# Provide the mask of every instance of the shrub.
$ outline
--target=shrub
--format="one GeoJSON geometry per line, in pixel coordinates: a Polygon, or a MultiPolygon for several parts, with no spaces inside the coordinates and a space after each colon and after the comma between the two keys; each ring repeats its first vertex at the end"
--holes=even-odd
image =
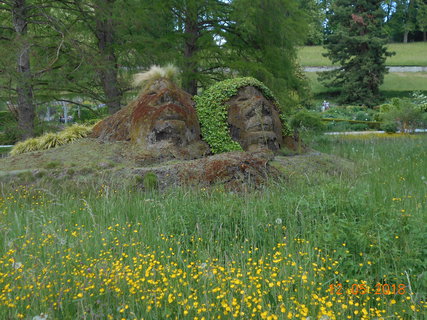
{"type": "Polygon", "coordinates": [[[77,140],[85,137],[91,132],[92,128],[87,126],[81,125],[74,125],[58,133],[48,133],[40,137],[36,138],[32,138],[16,144],[12,149],[10,153],[11,155],[15,155],[35,151],[44,150],[57,147],[65,144],[73,142],[77,140]]]}
{"type": "Polygon", "coordinates": [[[47,133],[39,138],[39,146],[40,150],[48,149],[56,147],[61,145],[64,144],[64,140],[62,140],[58,134],[54,133],[47,133]]]}
{"type": "Polygon", "coordinates": [[[289,122],[290,123],[290,127],[296,130],[322,131],[325,127],[323,123],[322,124],[321,116],[317,113],[312,112],[305,110],[301,110],[292,116],[289,122]]]}
{"type": "Polygon", "coordinates": [[[364,131],[368,129],[370,127],[366,124],[360,123],[354,123],[356,124],[351,124],[350,129],[354,131],[364,131]]]}
{"type": "Polygon", "coordinates": [[[74,141],[85,137],[91,132],[92,128],[88,126],[75,124],[69,127],[68,127],[61,132],[59,134],[60,139],[65,143],[74,142],[74,141]]]}
{"type": "Polygon", "coordinates": [[[372,116],[369,112],[363,111],[359,111],[355,113],[354,120],[363,121],[373,121],[372,116]]]}
{"type": "Polygon", "coordinates": [[[424,118],[426,113],[423,109],[422,105],[417,104],[407,98],[402,99],[398,98],[393,98],[389,104],[385,104],[380,106],[380,113],[381,120],[388,123],[391,122],[395,122],[401,132],[412,132],[418,127],[425,127],[427,123],[424,118]]]}
{"type": "Polygon", "coordinates": [[[398,126],[396,122],[392,121],[387,121],[382,124],[381,129],[385,131],[387,133],[394,133],[398,131],[398,126]]]}

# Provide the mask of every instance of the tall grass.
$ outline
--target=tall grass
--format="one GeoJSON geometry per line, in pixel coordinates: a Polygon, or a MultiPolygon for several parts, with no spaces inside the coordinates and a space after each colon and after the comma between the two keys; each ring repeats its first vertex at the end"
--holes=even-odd
{"type": "Polygon", "coordinates": [[[426,262],[425,240],[427,185],[427,137],[359,140],[353,139],[320,138],[313,142],[317,148],[350,159],[356,163],[356,174],[337,177],[322,175],[296,177],[280,182],[273,182],[264,189],[243,194],[227,193],[219,186],[213,189],[174,189],[164,193],[116,190],[111,186],[103,185],[89,193],[75,191],[47,190],[25,185],[12,190],[3,185],[0,207],[0,318],[31,318],[45,315],[57,319],[161,319],[172,318],[211,319],[215,318],[304,319],[309,316],[313,319],[376,319],[382,318],[407,319],[421,319],[425,310],[426,262]],[[395,289],[394,295],[384,290],[386,284],[395,289]],[[365,285],[373,289],[367,294],[360,294],[365,285]]]}

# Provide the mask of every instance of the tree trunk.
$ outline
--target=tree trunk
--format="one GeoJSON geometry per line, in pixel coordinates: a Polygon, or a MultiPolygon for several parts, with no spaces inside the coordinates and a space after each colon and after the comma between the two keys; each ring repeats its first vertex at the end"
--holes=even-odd
{"type": "Polygon", "coordinates": [[[408,31],[404,31],[404,34],[403,43],[407,43],[408,41],[408,34],[409,32],[408,31]]]}
{"type": "Polygon", "coordinates": [[[33,101],[32,75],[30,65],[30,45],[26,39],[27,31],[27,13],[26,0],[15,0],[13,3],[12,13],[14,26],[16,34],[17,52],[17,85],[16,89],[17,93],[18,117],[18,126],[22,133],[22,139],[26,139],[32,137],[34,133],[34,129],[35,109],[33,101]]]}
{"type": "Polygon", "coordinates": [[[427,33],[425,30],[423,33],[423,41],[426,42],[427,40],[427,33]]]}
{"type": "Polygon", "coordinates": [[[199,28],[197,22],[197,8],[187,8],[186,16],[185,21],[185,29],[184,38],[185,36],[183,79],[183,87],[185,91],[192,95],[197,95],[197,63],[195,60],[195,55],[198,49],[197,46],[197,42],[199,35],[199,28]]]}
{"type": "Polygon", "coordinates": [[[119,88],[118,75],[118,65],[114,50],[115,38],[114,24],[111,10],[111,6],[113,5],[115,0],[100,0],[98,3],[96,15],[96,36],[98,40],[98,47],[102,61],[99,72],[105,96],[106,96],[106,104],[111,115],[121,109],[122,92],[119,88]]]}

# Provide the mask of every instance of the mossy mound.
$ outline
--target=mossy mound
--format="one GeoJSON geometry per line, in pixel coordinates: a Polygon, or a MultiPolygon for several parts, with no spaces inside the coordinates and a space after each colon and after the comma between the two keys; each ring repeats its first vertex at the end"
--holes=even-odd
{"type": "Polygon", "coordinates": [[[41,151],[32,152],[0,159],[0,182],[11,188],[22,184],[35,185],[42,188],[58,188],[65,191],[71,188],[92,190],[103,185],[118,186],[122,188],[136,188],[144,190],[157,188],[161,190],[171,187],[185,186],[204,187],[222,187],[227,190],[238,191],[261,187],[267,183],[280,179],[305,178],[308,174],[311,180],[323,175],[344,174],[351,171],[352,165],[347,161],[331,156],[319,153],[288,157],[279,156],[275,157],[270,153],[229,152],[193,160],[171,160],[164,162],[148,162],[143,153],[137,151],[131,142],[100,142],[99,140],[86,138],[57,148],[41,151]]]}
{"type": "MultiPolygon", "coordinates": [[[[193,97],[196,102],[196,108],[200,123],[203,138],[209,145],[213,153],[219,153],[246,149],[245,139],[236,138],[230,131],[230,123],[229,110],[231,105],[243,107],[241,108],[251,109],[251,105],[246,105],[249,98],[238,98],[234,103],[230,103],[233,97],[237,96],[242,88],[251,87],[255,89],[253,94],[255,99],[264,99],[263,105],[270,104],[269,108],[275,111],[280,118],[280,110],[279,105],[273,94],[262,82],[250,77],[245,77],[226,80],[218,83],[206,90],[202,95],[193,97]]],[[[236,118],[241,118],[240,121],[244,121],[244,116],[238,116],[236,118]]],[[[289,134],[289,130],[285,130],[285,135],[289,134]]],[[[260,104],[259,101],[254,101],[255,104],[260,104]]],[[[280,124],[283,129],[287,127],[280,124]]],[[[250,109],[248,113],[254,111],[250,109]]],[[[282,135],[283,131],[278,133],[282,135]]],[[[280,121],[279,117],[276,121],[280,121]]],[[[279,137],[279,140],[283,139],[279,137]]]]}

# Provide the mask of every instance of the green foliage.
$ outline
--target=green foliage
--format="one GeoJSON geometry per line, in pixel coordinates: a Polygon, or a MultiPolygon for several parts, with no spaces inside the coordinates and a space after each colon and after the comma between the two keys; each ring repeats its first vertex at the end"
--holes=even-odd
{"type": "Polygon", "coordinates": [[[273,0],[269,1],[259,0],[233,0],[232,4],[233,10],[232,15],[236,30],[225,34],[225,48],[233,54],[229,57],[228,66],[232,69],[238,71],[239,75],[253,77],[265,83],[273,92],[281,105],[291,108],[302,103],[306,103],[310,91],[305,77],[297,64],[297,46],[302,44],[307,37],[308,27],[308,17],[302,8],[299,1],[291,0],[273,0]]]}
{"type": "Polygon", "coordinates": [[[266,98],[270,100],[277,105],[276,99],[270,90],[261,82],[253,78],[245,77],[226,80],[216,84],[204,91],[202,95],[193,97],[196,103],[196,108],[200,123],[203,138],[209,145],[213,153],[219,153],[240,150],[242,149],[238,142],[232,140],[227,121],[227,105],[224,103],[233,96],[237,94],[239,89],[246,86],[253,86],[259,89],[264,94],[266,98]]]}
{"type": "Polygon", "coordinates": [[[386,121],[381,125],[381,129],[385,131],[387,133],[396,133],[398,130],[399,129],[397,123],[394,121],[386,121]]]}
{"type": "Polygon", "coordinates": [[[20,136],[21,136],[21,133],[17,125],[17,122],[15,118],[10,111],[0,111],[0,144],[5,145],[11,145],[18,141],[20,136]]]}
{"type": "Polygon", "coordinates": [[[380,117],[384,122],[389,123],[395,123],[401,132],[413,132],[417,128],[422,128],[427,127],[427,120],[426,116],[427,112],[425,108],[426,105],[421,102],[425,101],[421,97],[419,101],[406,98],[393,98],[390,103],[386,104],[380,106],[380,117]]]}
{"type": "Polygon", "coordinates": [[[300,110],[290,118],[289,122],[291,128],[298,130],[320,131],[324,130],[325,126],[322,122],[321,117],[318,113],[314,112],[311,112],[307,110],[300,110]]]}
{"type": "Polygon", "coordinates": [[[419,91],[412,93],[411,100],[414,104],[416,109],[422,111],[427,112],[427,95],[419,91]]]}
{"type": "Polygon", "coordinates": [[[2,130],[3,125],[9,122],[16,122],[16,120],[12,114],[11,112],[7,111],[0,111],[0,130],[2,130]]]}
{"type": "Polygon", "coordinates": [[[332,107],[324,112],[322,112],[322,117],[325,118],[348,119],[350,120],[373,121],[376,111],[366,107],[360,106],[355,106],[349,105],[351,106],[336,106],[332,107]]]}
{"type": "Polygon", "coordinates": [[[106,117],[108,114],[108,107],[104,107],[100,108],[95,111],[88,108],[81,108],[80,111],[80,117],[78,117],[78,110],[74,110],[73,114],[73,118],[76,122],[86,124],[92,124],[90,123],[94,121],[96,122],[102,118],[106,117]]]}
{"type": "Polygon", "coordinates": [[[340,89],[340,102],[371,106],[375,105],[379,99],[379,88],[384,80],[384,76],[387,72],[385,65],[386,57],[392,55],[386,49],[387,38],[382,26],[382,22],[384,13],[381,7],[382,1],[378,0],[374,1],[360,0],[355,1],[349,0],[336,0],[332,6],[332,13],[329,22],[331,29],[325,46],[328,51],[325,55],[330,59],[332,63],[340,65],[338,69],[321,73],[320,78],[328,87],[336,87],[340,89]]]}
{"type": "Polygon", "coordinates": [[[20,154],[34,151],[45,150],[57,147],[65,144],[70,143],[82,138],[86,137],[91,131],[92,127],[81,125],[74,125],[69,127],[58,133],[48,133],[44,135],[37,138],[33,138],[17,143],[12,149],[10,153],[12,155],[16,155],[20,154]]]}

